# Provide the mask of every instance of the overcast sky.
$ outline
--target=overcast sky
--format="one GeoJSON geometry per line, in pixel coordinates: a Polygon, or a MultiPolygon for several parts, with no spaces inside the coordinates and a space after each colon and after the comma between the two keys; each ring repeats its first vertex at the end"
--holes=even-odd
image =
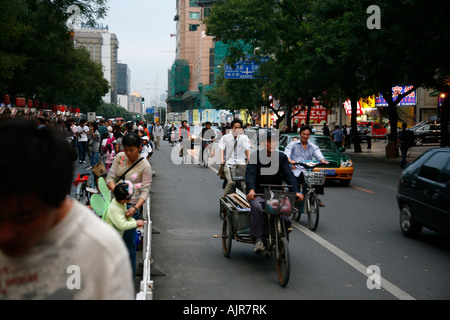
{"type": "Polygon", "coordinates": [[[146,98],[146,103],[156,97],[156,89],[160,94],[167,90],[167,73],[175,58],[175,38],[169,35],[176,32],[176,25],[174,18],[176,11],[176,0],[109,0],[109,11],[106,18],[97,22],[109,25],[109,32],[116,34],[119,42],[118,60],[122,63],[127,64],[131,72],[131,93],[136,91],[146,98]]]}

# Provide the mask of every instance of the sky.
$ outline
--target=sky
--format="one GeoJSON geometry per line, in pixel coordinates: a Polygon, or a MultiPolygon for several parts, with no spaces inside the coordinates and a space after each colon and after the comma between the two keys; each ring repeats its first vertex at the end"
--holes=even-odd
{"type": "Polygon", "coordinates": [[[119,42],[118,59],[120,63],[128,64],[131,74],[130,94],[136,91],[145,98],[146,107],[151,99],[156,99],[156,92],[163,93],[167,90],[167,74],[175,59],[176,37],[171,37],[176,31],[176,25],[174,18],[176,11],[176,0],[109,0],[108,7],[110,8],[106,17],[96,22],[109,25],[109,32],[116,34],[119,42]]]}

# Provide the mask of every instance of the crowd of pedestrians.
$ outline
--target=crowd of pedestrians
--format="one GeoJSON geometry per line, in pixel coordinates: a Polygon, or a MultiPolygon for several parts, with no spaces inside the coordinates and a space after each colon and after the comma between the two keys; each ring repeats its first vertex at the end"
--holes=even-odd
{"type": "Polygon", "coordinates": [[[136,227],[143,227],[142,208],[149,196],[152,174],[149,158],[154,151],[152,129],[159,125],[118,121],[113,122],[105,120],[89,122],[85,120],[49,120],[45,119],[29,120],[8,118],[0,120],[0,143],[6,155],[0,159],[1,173],[9,183],[2,186],[0,198],[6,207],[0,211],[0,299],[135,299],[134,277],[136,268],[136,227]],[[76,166],[82,166],[85,170],[93,167],[103,161],[108,169],[105,181],[112,195],[122,195],[111,207],[109,218],[104,223],[90,210],[70,197],[76,166]],[[108,223],[115,226],[119,212],[127,230],[107,227],[108,223]]]}

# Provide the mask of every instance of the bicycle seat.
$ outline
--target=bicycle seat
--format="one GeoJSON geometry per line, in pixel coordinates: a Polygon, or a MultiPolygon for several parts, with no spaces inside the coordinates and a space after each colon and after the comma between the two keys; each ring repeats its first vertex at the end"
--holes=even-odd
{"type": "Polygon", "coordinates": [[[87,174],[85,174],[82,178],[80,173],[79,175],[78,173],[78,175],[74,182],[73,183],[74,186],[76,186],[80,183],[87,181],[88,181],[89,177],[88,178],[89,173],[87,174]]]}

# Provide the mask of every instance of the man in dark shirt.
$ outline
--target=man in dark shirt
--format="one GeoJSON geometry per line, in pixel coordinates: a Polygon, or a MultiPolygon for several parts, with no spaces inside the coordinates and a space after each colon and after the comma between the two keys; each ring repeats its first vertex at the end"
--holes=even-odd
{"type": "MultiPolygon", "coordinates": [[[[295,192],[298,199],[303,200],[303,196],[300,192],[297,182],[286,155],[275,150],[276,148],[278,139],[275,139],[270,133],[260,135],[260,147],[256,159],[256,163],[250,163],[247,165],[245,182],[247,191],[247,199],[250,203],[251,207],[250,216],[250,230],[249,234],[255,239],[255,244],[254,253],[260,253],[265,251],[261,236],[264,225],[263,206],[266,199],[258,194],[264,193],[264,187],[260,185],[282,185],[283,181],[288,185],[292,186],[291,191],[295,192]]],[[[287,216],[282,216],[285,220],[288,228],[292,220],[287,216]]]]}

